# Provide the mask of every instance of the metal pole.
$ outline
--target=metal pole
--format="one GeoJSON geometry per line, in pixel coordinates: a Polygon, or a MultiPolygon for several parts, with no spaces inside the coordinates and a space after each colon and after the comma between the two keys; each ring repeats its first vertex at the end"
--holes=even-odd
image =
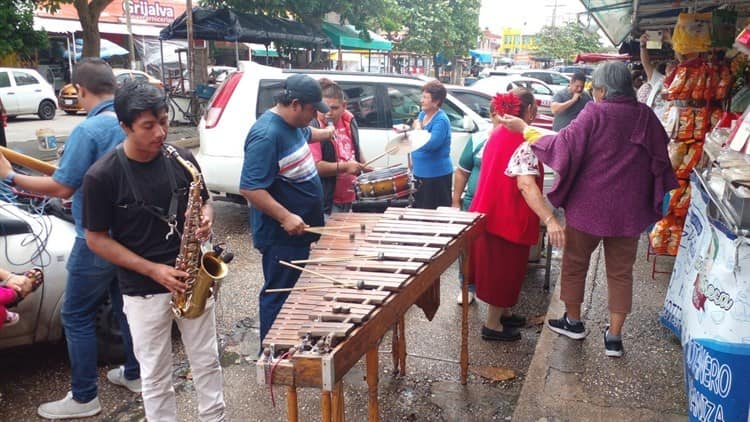
{"type": "Polygon", "coordinates": [[[125,2],[126,22],[126,26],[128,34],[128,44],[129,52],[130,68],[135,70],[135,53],[134,48],[133,35],[131,25],[130,0],[124,0],[125,2]]]}
{"type": "Polygon", "coordinates": [[[239,53],[238,44],[238,40],[235,40],[235,50],[236,66],[238,70],[239,68],[239,53]]]}
{"type": "MultiPolygon", "coordinates": [[[[73,63],[72,58],[75,54],[75,46],[73,46],[73,50],[71,51],[70,37],[69,39],[66,35],[66,37],[67,48],[68,54],[69,73],[71,80],[71,81],[67,81],[65,82],[70,82],[72,81],[73,70],[73,63]]],[[[71,31],[71,36],[74,36],[72,32],[71,31]]]]}
{"type": "Polygon", "coordinates": [[[191,91],[195,89],[194,78],[194,68],[193,45],[194,41],[193,36],[193,13],[192,0],[186,0],[186,10],[187,22],[186,20],[188,42],[187,51],[188,78],[191,91]]]}
{"type": "Polygon", "coordinates": [[[75,36],[74,32],[71,32],[72,42],[73,47],[72,51],[73,59],[73,63],[77,63],[77,57],[75,40],[75,36]]]}
{"type": "Polygon", "coordinates": [[[160,45],[160,50],[161,70],[160,68],[161,74],[161,79],[164,84],[168,83],[167,82],[165,75],[164,63],[163,44],[163,40],[159,39],[160,45]]]}

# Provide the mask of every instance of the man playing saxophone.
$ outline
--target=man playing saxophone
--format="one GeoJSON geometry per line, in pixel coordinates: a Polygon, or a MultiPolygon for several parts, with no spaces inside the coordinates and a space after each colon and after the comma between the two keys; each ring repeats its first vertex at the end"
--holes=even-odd
{"type": "MultiPolygon", "coordinates": [[[[118,266],[125,313],[131,328],[134,351],[141,365],[142,392],[146,418],[151,421],[177,420],[175,393],[172,380],[171,327],[174,317],[171,300],[186,293],[191,270],[183,271],[174,268],[182,244],[206,240],[211,230],[214,213],[204,186],[198,195],[190,187],[195,178],[180,162],[188,161],[199,171],[197,162],[189,151],[174,147],[181,161],[164,155],[168,123],[167,106],[163,91],[149,84],[135,82],[124,85],[115,94],[114,107],[126,138],[121,147],[106,155],[91,167],[84,180],[84,224],[88,246],[96,253],[118,266]],[[190,193],[199,203],[197,217],[194,211],[187,211],[190,193]],[[186,220],[194,222],[186,225],[186,220]]],[[[224,421],[223,376],[219,362],[213,297],[206,301],[204,312],[195,318],[176,319],[189,360],[197,394],[200,421],[224,421]]]]}

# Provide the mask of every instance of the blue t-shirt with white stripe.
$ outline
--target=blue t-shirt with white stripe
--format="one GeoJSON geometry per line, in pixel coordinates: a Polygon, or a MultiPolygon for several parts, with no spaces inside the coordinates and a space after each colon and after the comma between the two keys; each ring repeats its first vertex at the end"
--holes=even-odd
{"type": "MultiPolygon", "coordinates": [[[[297,128],[289,125],[277,114],[269,110],[260,117],[251,128],[246,139],[244,149],[244,159],[240,183],[240,190],[253,190],[264,189],[278,202],[291,212],[298,215],[310,226],[323,226],[323,195],[321,182],[308,144],[311,134],[310,128],[297,128]]],[[[252,207],[251,216],[254,247],[261,249],[272,244],[291,245],[308,245],[320,236],[313,234],[306,234],[299,236],[289,236],[279,222],[256,209],[252,207]]]]}

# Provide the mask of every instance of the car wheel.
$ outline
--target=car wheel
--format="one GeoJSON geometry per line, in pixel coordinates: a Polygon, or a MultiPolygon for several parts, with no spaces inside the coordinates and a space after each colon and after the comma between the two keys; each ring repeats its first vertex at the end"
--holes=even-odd
{"type": "Polygon", "coordinates": [[[40,105],[38,111],[38,115],[40,119],[45,120],[50,120],[54,119],[56,112],[56,108],[53,102],[48,100],[44,100],[40,105]]]}
{"type": "Polygon", "coordinates": [[[79,112],[72,110],[64,110],[66,114],[71,115],[75,115],[79,112]]]}
{"type": "Polygon", "coordinates": [[[120,364],[124,362],[125,358],[122,341],[122,333],[118,322],[113,313],[110,299],[107,297],[100,307],[97,314],[96,323],[98,358],[99,363],[108,364],[120,364]]]}

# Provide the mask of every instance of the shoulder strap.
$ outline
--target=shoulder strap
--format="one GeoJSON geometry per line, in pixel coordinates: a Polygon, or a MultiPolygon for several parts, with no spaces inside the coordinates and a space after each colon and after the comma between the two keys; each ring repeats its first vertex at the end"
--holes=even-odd
{"type": "Polygon", "coordinates": [[[119,144],[116,148],[116,155],[121,165],[136,202],[135,206],[139,206],[160,220],[165,222],[170,228],[170,232],[167,234],[167,238],[176,231],[181,236],[180,230],[176,227],[178,207],[178,193],[176,180],[175,176],[166,159],[163,159],[163,163],[164,169],[170,183],[171,195],[169,209],[166,213],[162,208],[154,205],[146,204],[136,183],[131,166],[124,152],[123,144],[119,144]]]}

